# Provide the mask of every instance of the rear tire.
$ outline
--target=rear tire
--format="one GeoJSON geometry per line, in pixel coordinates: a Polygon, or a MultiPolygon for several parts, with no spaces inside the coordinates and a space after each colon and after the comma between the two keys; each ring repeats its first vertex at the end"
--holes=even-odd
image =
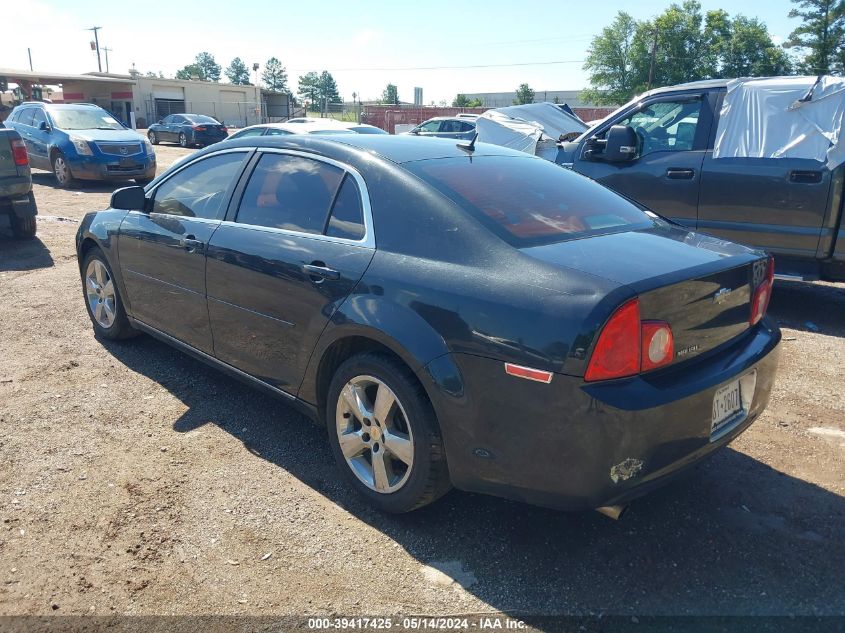
{"type": "Polygon", "coordinates": [[[190,147],[189,146],[186,134],[183,132],[179,134],[179,145],[184,148],[190,147]]]}
{"type": "Polygon", "coordinates": [[[30,240],[35,238],[37,230],[37,223],[36,216],[31,216],[20,218],[13,213],[10,217],[11,228],[14,239],[25,240],[30,240]]]}
{"type": "Polygon", "coordinates": [[[53,172],[56,178],[58,186],[61,188],[69,188],[73,186],[75,181],[69,166],[63,154],[59,152],[53,156],[52,162],[53,172]]]}
{"type": "Polygon", "coordinates": [[[403,513],[425,506],[443,496],[451,487],[443,444],[435,414],[425,392],[412,372],[399,360],[385,354],[367,353],[350,358],[338,368],[329,387],[326,406],[326,423],[332,451],[348,482],[375,507],[385,512],[403,513]]]}
{"type": "Polygon", "coordinates": [[[114,340],[130,338],[139,335],[138,331],[132,328],[127,317],[119,291],[110,267],[102,251],[98,248],[92,248],[84,257],[81,269],[83,295],[86,307],[96,335],[105,339],[114,340]]]}

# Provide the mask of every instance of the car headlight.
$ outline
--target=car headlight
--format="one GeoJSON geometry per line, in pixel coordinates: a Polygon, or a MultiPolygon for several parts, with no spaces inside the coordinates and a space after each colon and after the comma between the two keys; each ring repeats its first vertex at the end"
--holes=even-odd
{"type": "Polygon", "coordinates": [[[150,155],[154,155],[154,150],[152,144],[147,139],[143,139],[143,143],[147,154],[150,155]]]}
{"type": "Polygon", "coordinates": [[[93,155],[89,142],[84,139],[77,137],[71,136],[69,140],[72,142],[76,150],[79,155],[89,156],[93,155]]]}

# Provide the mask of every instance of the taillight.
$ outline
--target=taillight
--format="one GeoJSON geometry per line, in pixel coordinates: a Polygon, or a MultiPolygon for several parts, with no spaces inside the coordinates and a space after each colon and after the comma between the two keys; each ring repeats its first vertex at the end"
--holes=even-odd
{"type": "Polygon", "coordinates": [[[206,126],[192,126],[192,129],[195,131],[206,131],[206,126]]]}
{"type": "Polygon", "coordinates": [[[593,352],[585,374],[585,381],[593,381],[636,375],[640,370],[641,345],[639,299],[634,299],[624,304],[615,311],[602,330],[593,352]]]}
{"type": "Polygon", "coordinates": [[[762,319],[766,312],[770,300],[773,287],[774,275],[774,259],[770,256],[767,260],[765,278],[758,286],[754,292],[751,307],[751,312],[749,322],[752,326],[758,323],[762,319]]]}
{"type": "Polygon", "coordinates": [[[674,356],[674,344],[672,331],[668,323],[660,321],[644,321],[641,330],[642,342],[641,347],[642,351],[641,370],[646,371],[658,368],[671,362],[674,356]]]}
{"type": "Polygon", "coordinates": [[[13,139],[11,144],[14,162],[16,166],[26,166],[29,162],[26,146],[23,140],[17,139],[13,139]]]}
{"type": "Polygon", "coordinates": [[[228,132],[228,128],[224,126],[219,129],[223,132],[226,133],[228,132]]]}
{"type": "Polygon", "coordinates": [[[670,325],[662,321],[640,321],[639,299],[633,299],[620,306],[612,315],[602,330],[592,354],[585,375],[585,381],[594,381],[628,377],[670,364],[674,357],[674,341],[670,325]]]}

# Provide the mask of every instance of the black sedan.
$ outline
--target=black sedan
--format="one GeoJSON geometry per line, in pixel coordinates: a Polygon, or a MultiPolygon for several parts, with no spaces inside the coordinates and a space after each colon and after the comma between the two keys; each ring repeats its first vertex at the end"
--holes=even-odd
{"type": "Polygon", "coordinates": [[[499,147],[410,137],[347,135],[242,138],[208,148],[166,171],[145,189],[130,187],[114,192],[109,210],[87,214],[78,231],[77,244],[84,299],[97,336],[121,340],[143,331],[278,396],[326,426],[335,457],[353,485],[377,507],[394,513],[412,510],[437,499],[452,486],[564,509],[595,508],[617,516],[626,503],[733,440],[766,408],[775,379],[780,331],[765,315],[772,286],[773,262],[764,253],[683,229],[639,207],[586,178],[541,159],[499,147]]]}
{"type": "Polygon", "coordinates": [[[182,114],[172,114],[148,127],[148,138],[151,144],[156,145],[163,141],[176,142],[182,147],[205,146],[224,140],[228,137],[228,128],[212,117],[198,114],[180,113],[182,114]]]}

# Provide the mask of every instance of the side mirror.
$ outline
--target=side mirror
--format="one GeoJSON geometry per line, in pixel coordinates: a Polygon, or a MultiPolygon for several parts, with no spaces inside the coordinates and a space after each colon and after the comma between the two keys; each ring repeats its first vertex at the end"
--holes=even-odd
{"type": "Polygon", "coordinates": [[[111,197],[110,205],[112,208],[126,210],[144,211],[146,207],[146,200],[144,188],[139,186],[130,186],[115,190],[111,197]]]}
{"type": "Polygon", "coordinates": [[[415,129],[410,130],[410,133],[414,135],[418,135],[420,134],[420,130],[417,128],[413,128],[415,129]]]}
{"type": "Polygon", "coordinates": [[[160,120],[156,123],[159,125],[163,125],[164,124],[163,121],[164,120],[160,120]]]}
{"type": "Polygon", "coordinates": [[[41,121],[38,129],[41,131],[51,131],[51,127],[49,125],[46,121],[41,121]]]}
{"type": "Polygon", "coordinates": [[[607,133],[606,138],[605,149],[603,155],[604,160],[611,162],[626,162],[632,160],[636,157],[638,140],[636,132],[630,126],[620,125],[613,125],[607,133]]]}

